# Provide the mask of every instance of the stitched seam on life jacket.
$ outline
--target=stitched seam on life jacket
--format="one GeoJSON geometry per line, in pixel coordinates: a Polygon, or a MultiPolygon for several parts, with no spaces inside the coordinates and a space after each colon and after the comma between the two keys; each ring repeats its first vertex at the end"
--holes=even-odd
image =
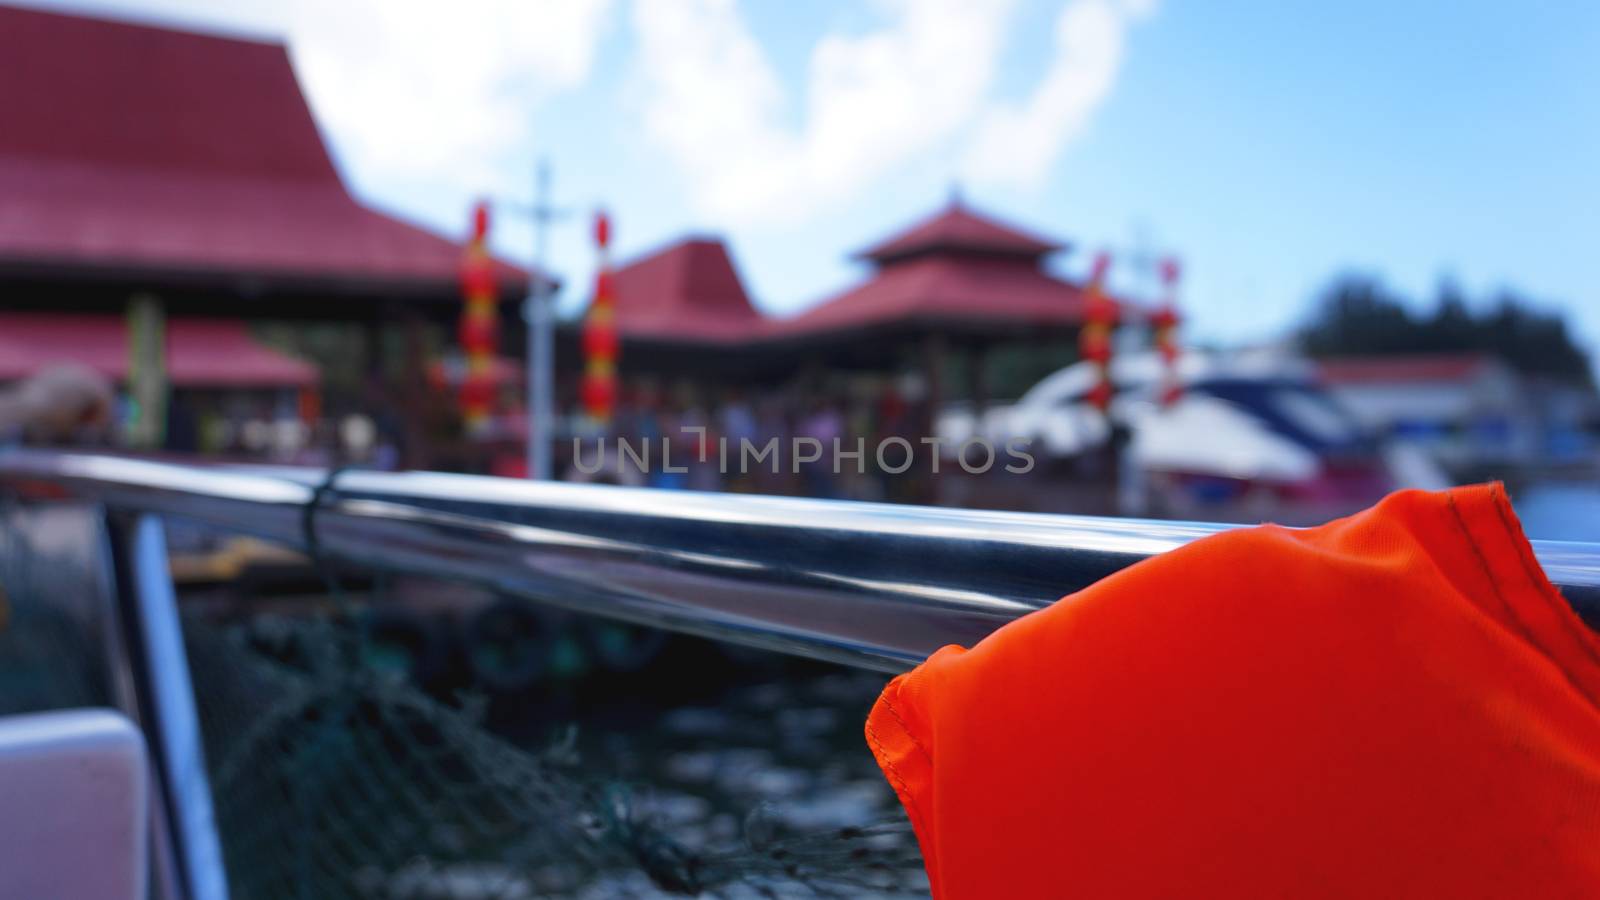
{"type": "MultiPolygon", "coordinates": [[[[872,717],[869,716],[866,729],[869,741],[875,748],[875,753],[883,765],[891,783],[900,797],[919,832],[926,830],[932,825],[924,820],[915,796],[873,726],[872,717]]],[[[932,773],[931,758],[894,708],[891,696],[897,696],[901,685],[899,679],[894,679],[880,697],[880,702],[889,712],[902,733],[918,747],[928,761],[930,778],[932,773]]]]}
{"type": "MultiPolygon", "coordinates": [[[[903,731],[930,766],[934,765],[931,755],[895,708],[886,691],[882,699],[885,706],[903,731]]],[[[900,688],[896,684],[892,689],[897,696],[900,688]]]]}
{"type": "Polygon", "coordinates": [[[1585,627],[1571,615],[1561,614],[1571,610],[1559,593],[1550,586],[1535,562],[1529,559],[1529,553],[1525,539],[1518,540],[1519,536],[1508,513],[1508,501],[1497,486],[1491,488],[1491,496],[1501,524],[1533,589],[1548,601],[1562,606],[1563,610],[1557,610],[1555,616],[1563,628],[1580,646],[1591,661],[1600,666],[1600,654],[1594,644],[1592,635],[1581,632],[1585,627]]]}
{"type": "Polygon", "coordinates": [[[920,825],[923,821],[918,805],[906,782],[895,765],[883,742],[876,733],[869,715],[866,727],[867,737],[892,786],[907,808],[915,823],[920,825]]]}
{"type": "Polygon", "coordinates": [[[1488,564],[1487,558],[1466,527],[1465,521],[1456,505],[1453,495],[1447,492],[1445,496],[1452,512],[1468,543],[1472,548],[1491,585],[1496,596],[1506,608],[1516,625],[1523,633],[1528,643],[1556,669],[1570,688],[1593,703],[1594,699],[1584,687],[1544,646],[1537,638],[1532,635],[1514,607],[1508,603],[1500,586],[1488,564]]]}
{"type": "Polygon", "coordinates": [[[1527,643],[1539,648],[1542,653],[1543,648],[1514,608],[1507,600],[1483,551],[1469,530],[1452,493],[1448,493],[1444,495],[1455,522],[1463,538],[1472,551],[1489,583],[1493,594],[1506,613],[1514,628],[1527,643]]]}

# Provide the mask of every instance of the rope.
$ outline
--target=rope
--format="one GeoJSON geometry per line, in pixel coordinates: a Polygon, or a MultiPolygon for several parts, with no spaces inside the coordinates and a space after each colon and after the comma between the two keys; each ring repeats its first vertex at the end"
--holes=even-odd
{"type": "Polygon", "coordinates": [[[315,525],[316,514],[322,505],[323,498],[335,492],[335,484],[339,476],[352,467],[346,463],[330,468],[314,488],[311,495],[301,509],[302,536],[308,558],[332,583],[333,579],[326,561],[315,525]]]}
{"type": "Polygon", "coordinates": [[[355,639],[340,638],[345,634],[345,629],[333,628],[334,666],[350,675],[361,672],[363,657],[370,648],[370,633],[368,628],[362,627],[353,602],[340,581],[337,569],[327,555],[320,540],[316,520],[317,513],[323,507],[325,498],[336,495],[336,482],[341,475],[357,466],[341,464],[329,468],[323,477],[314,487],[310,496],[301,508],[302,537],[308,559],[324,582],[334,606],[335,620],[351,626],[355,639]]]}

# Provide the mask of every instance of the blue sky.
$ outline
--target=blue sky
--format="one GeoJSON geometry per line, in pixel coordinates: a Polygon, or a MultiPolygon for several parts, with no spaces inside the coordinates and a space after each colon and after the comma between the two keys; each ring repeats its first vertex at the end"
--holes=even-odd
{"type": "MultiPolygon", "coordinates": [[[[970,203],[1075,244],[1057,265],[1077,273],[1096,248],[1174,253],[1183,259],[1191,334],[1214,342],[1269,340],[1303,317],[1315,292],[1339,271],[1366,271],[1420,297],[1451,276],[1475,296],[1507,284],[1572,314],[1590,350],[1600,349],[1600,251],[1600,3],[1303,3],[1233,0],[916,0],[787,3],[722,0],[481,0],[452,6],[409,0],[252,0],[221,5],[200,0],[29,2],[285,39],[348,183],[364,200],[451,233],[463,231],[474,195],[526,202],[536,156],[551,159],[557,200],[579,213],[553,232],[551,266],[568,281],[563,306],[580,306],[594,265],[586,217],[600,203],[612,209],[623,260],[689,232],[725,235],[761,307],[782,315],[825,297],[862,275],[845,254],[942,205],[957,182],[970,203]]],[[[494,241],[508,255],[526,259],[530,233],[510,214],[498,217],[494,241]]],[[[1142,285],[1125,264],[1124,285],[1142,285]]]]}

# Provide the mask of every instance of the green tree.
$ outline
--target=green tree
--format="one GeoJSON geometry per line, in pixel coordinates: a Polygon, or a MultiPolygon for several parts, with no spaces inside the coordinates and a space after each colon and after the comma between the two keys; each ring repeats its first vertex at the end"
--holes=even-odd
{"type": "Polygon", "coordinates": [[[1312,356],[1417,354],[1422,353],[1476,352],[1498,356],[1519,372],[1590,386],[1595,385],[1588,355],[1572,337],[1561,314],[1542,311],[1514,290],[1502,290],[1487,303],[1472,304],[1454,281],[1443,281],[1431,306],[1420,311],[1375,278],[1363,275],[1347,275],[1336,278],[1318,299],[1311,317],[1297,335],[1302,348],[1312,356]]]}

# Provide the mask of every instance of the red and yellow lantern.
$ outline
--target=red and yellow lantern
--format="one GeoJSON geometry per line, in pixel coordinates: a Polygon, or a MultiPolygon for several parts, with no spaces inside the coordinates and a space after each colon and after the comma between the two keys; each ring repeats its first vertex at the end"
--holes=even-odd
{"type": "Polygon", "coordinates": [[[1086,290],[1085,321],[1079,336],[1080,356],[1094,365],[1097,374],[1096,381],[1087,396],[1088,403],[1103,412],[1109,408],[1114,389],[1111,378],[1112,342],[1113,331],[1118,319],[1118,307],[1105,292],[1105,282],[1111,261],[1110,254],[1102,252],[1096,256],[1086,290]]]}
{"type": "Polygon", "coordinates": [[[615,297],[609,250],[610,242],[610,223],[605,211],[596,214],[594,236],[599,258],[594,295],[583,325],[582,346],[585,359],[585,371],[581,387],[580,398],[588,417],[597,423],[607,423],[611,418],[616,400],[617,371],[620,343],[615,324],[615,297]]]}
{"type": "Polygon", "coordinates": [[[459,397],[465,428],[469,435],[479,435],[488,427],[494,400],[493,364],[498,344],[498,306],[491,258],[487,249],[489,218],[487,203],[480,202],[474,209],[471,234],[462,264],[461,280],[464,305],[458,333],[465,360],[465,372],[460,386],[459,397]]]}
{"type": "Polygon", "coordinates": [[[1153,342],[1163,361],[1163,375],[1161,402],[1169,407],[1181,397],[1182,389],[1178,368],[1180,349],[1177,339],[1177,329],[1181,322],[1177,309],[1177,290],[1181,269],[1177,259],[1169,257],[1161,262],[1161,277],[1163,288],[1162,304],[1152,317],[1153,342]]]}

